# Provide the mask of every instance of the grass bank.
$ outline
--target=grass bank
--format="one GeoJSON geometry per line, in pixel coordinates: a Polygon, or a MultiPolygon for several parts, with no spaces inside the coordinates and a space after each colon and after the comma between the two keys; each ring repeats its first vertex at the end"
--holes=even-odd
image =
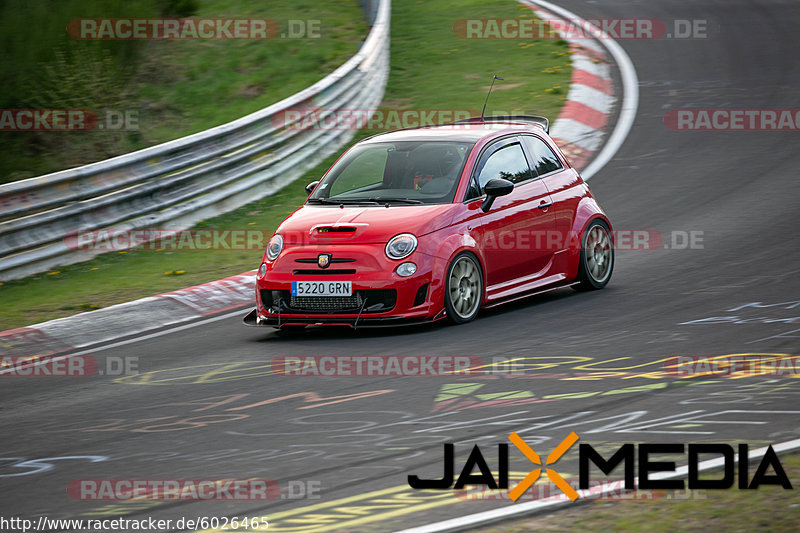
{"type": "Polygon", "coordinates": [[[81,132],[47,131],[0,132],[4,148],[0,164],[0,182],[22,179],[97,161],[201,131],[266,107],[316,82],[355,53],[368,31],[359,0],[106,0],[91,2],[79,0],[0,2],[0,33],[4,52],[0,58],[0,109],[87,109],[95,111],[102,122],[109,115],[131,117],[125,131],[98,128],[81,132]],[[281,34],[269,40],[212,39],[208,40],[84,40],[72,38],[65,29],[71,20],[81,18],[173,18],[190,16],[205,18],[270,18],[280,24],[281,34]],[[312,29],[301,38],[301,27],[312,29]]]}

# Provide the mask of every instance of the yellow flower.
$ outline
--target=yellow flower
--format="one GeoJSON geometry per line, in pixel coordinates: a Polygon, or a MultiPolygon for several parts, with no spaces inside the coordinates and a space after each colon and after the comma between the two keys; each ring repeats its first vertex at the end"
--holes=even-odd
{"type": "Polygon", "coordinates": [[[95,271],[99,269],[99,267],[93,267],[88,270],[90,271],[95,271]]]}
{"type": "Polygon", "coordinates": [[[61,273],[58,271],[52,271],[47,274],[47,275],[51,276],[56,275],[61,273]]]}
{"type": "Polygon", "coordinates": [[[183,270],[179,270],[175,271],[176,276],[177,275],[181,275],[185,273],[185,271],[183,270]]]}
{"type": "Polygon", "coordinates": [[[119,254],[125,254],[128,252],[124,251],[120,251],[119,254]]]}
{"type": "Polygon", "coordinates": [[[171,275],[175,272],[171,271],[167,271],[163,273],[166,275],[171,275]]]}

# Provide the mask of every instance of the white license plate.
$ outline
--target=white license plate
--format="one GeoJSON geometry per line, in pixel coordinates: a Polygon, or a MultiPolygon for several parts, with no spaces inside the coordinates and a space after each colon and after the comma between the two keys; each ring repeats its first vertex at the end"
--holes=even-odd
{"type": "Polygon", "coordinates": [[[291,288],[291,296],[317,296],[321,297],[328,296],[352,296],[352,282],[348,281],[293,281],[291,288]]]}

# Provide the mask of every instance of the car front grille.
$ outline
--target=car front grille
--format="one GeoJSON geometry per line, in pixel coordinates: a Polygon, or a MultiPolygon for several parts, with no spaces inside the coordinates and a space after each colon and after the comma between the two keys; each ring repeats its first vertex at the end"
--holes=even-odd
{"type": "Polygon", "coordinates": [[[290,308],[307,312],[317,312],[326,313],[352,311],[357,312],[363,304],[363,300],[360,294],[356,293],[354,296],[346,297],[323,297],[291,296],[289,303],[290,308]]]}
{"type": "Polygon", "coordinates": [[[273,312],[276,313],[280,301],[281,313],[292,314],[356,314],[360,311],[364,314],[385,312],[393,309],[396,303],[397,294],[395,289],[367,289],[354,291],[353,295],[348,297],[336,296],[326,297],[292,296],[290,291],[261,290],[261,297],[264,308],[273,308],[273,312]]]}

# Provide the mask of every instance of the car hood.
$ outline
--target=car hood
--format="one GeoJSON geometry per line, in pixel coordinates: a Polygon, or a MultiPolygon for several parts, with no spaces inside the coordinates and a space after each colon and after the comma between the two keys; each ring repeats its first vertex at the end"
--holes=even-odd
{"type": "Polygon", "coordinates": [[[367,244],[385,243],[393,236],[402,233],[411,233],[418,237],[447,226],[452,220],[455,204],[413,205],[372,206],[346,206],[342,208],[334,206],[313,206],[305,205],[293,213],[279,226],[277,233],[281,234],[286,244],[347,243],[355,242],[367,244]]]}

